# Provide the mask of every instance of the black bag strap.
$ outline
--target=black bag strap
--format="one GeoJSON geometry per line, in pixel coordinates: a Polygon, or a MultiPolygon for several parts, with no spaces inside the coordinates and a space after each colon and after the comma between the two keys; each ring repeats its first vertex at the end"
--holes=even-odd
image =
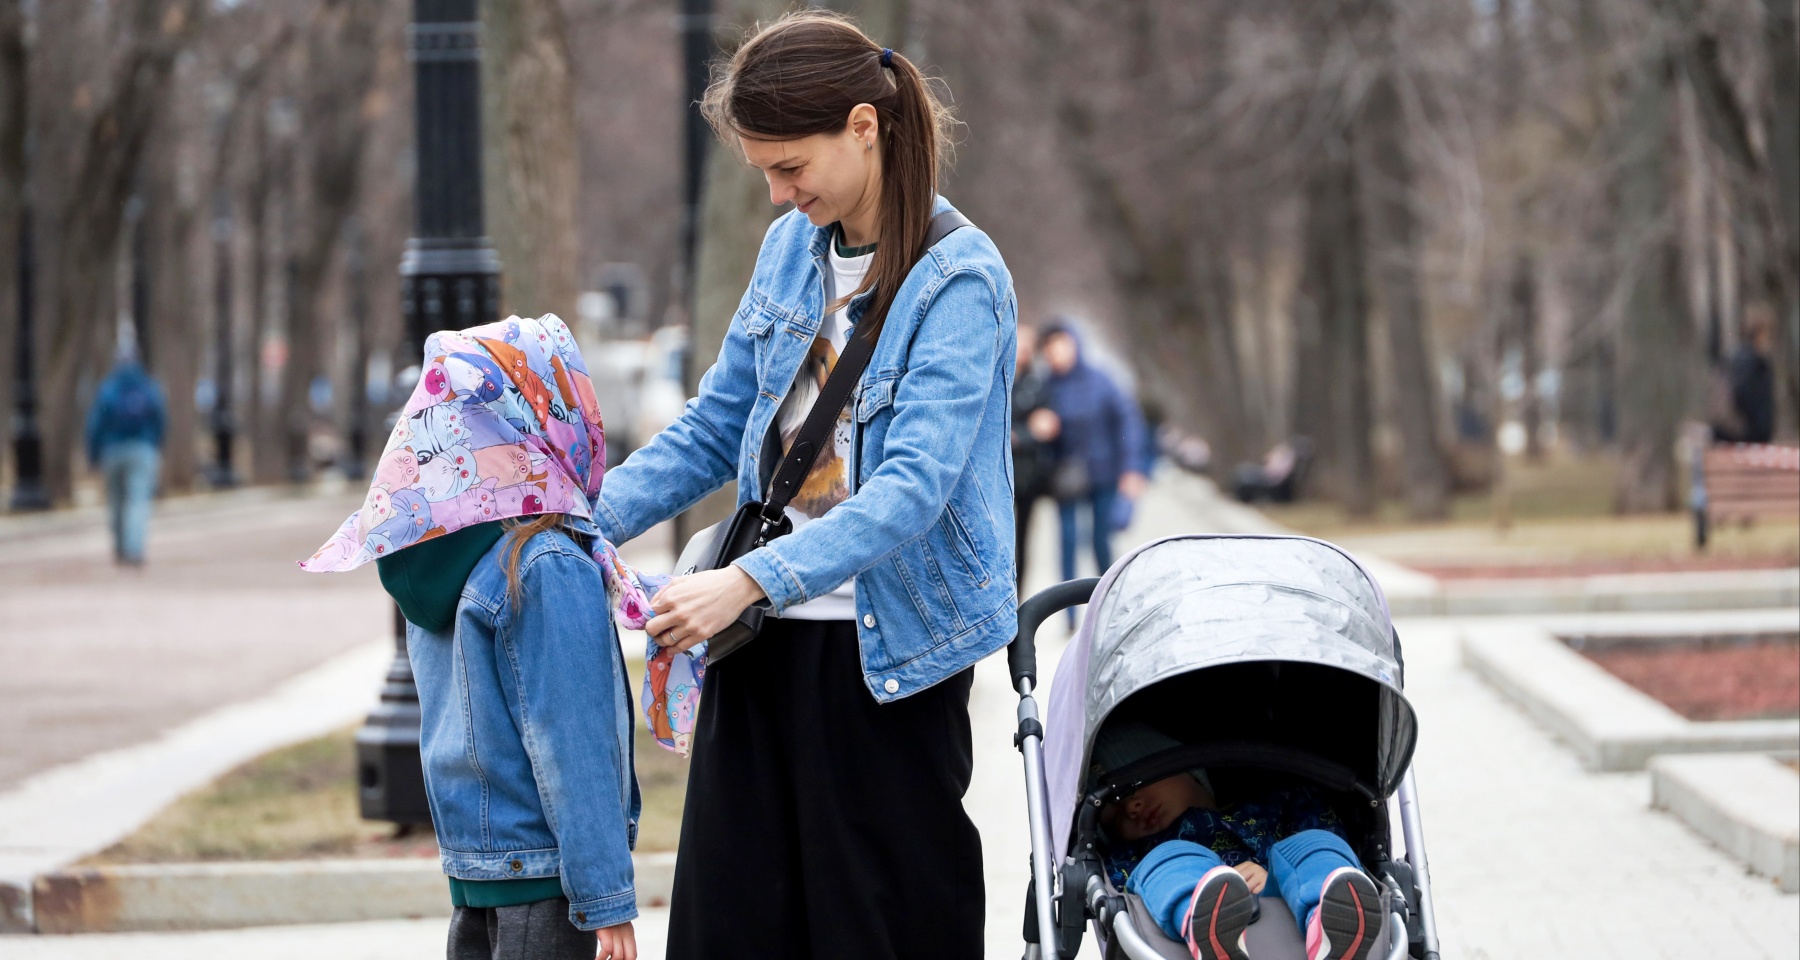
{"type": "MultiPolygon", "coordinates": [[[[848,400],[850,393],[871,359],[876,343],[875,338],[853,335],[849,339],[770,483],[761,513],[765,523],[776,523],[783,515],[786,507],[821,453],[826,438],[848,400]]],[[[973,224],[957,211],[947,211],[933,217],[920,250],[920,257],[955,230],[973,224]]]]}

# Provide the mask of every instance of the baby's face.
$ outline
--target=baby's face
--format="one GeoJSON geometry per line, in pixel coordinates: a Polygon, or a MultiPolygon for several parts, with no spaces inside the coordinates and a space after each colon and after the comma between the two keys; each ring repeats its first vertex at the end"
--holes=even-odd
{"type": "Polygon", "coordinates": [[[1102,823],[1113,836],[1124,842],[1132,842],[1166,829],[1187,810],[1196,807],[1210,807],[1214,800],[1191,774],[1181,773],[1145,785],[1126,797],[1107,806],[1101,813],[1102,823]]]}

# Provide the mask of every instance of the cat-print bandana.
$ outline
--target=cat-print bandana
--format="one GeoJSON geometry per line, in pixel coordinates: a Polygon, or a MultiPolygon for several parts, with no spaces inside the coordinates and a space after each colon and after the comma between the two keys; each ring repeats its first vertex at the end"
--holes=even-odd
{"type": "MultiPolygon", "coordinates": [[[[531,320],[517,317],[460,331],[441,331],[427,338],[419,380],[384,448],[364,503],[301,568],[310,572],[344,572],[406,547],[482,522],[560,512],[589,521],[604,475],[604,427],[587,366],[570,331],[556,315],[531,320]]],[[[652,642],[647,661],[663,661],[646,672],[645,699],[646,718],[663,746],[686,753],[704,653],[672,655],[652,642]],[[657,675],[692,677],[675,695],[687,707],[673,711],[657,675]]],[[[612,543],[594,536],[593,555],[604,575],[610,605],[622,627],[641,630],[651,617],[650,599],[670,578],[640,573],[622,561],[612,543]]]]}

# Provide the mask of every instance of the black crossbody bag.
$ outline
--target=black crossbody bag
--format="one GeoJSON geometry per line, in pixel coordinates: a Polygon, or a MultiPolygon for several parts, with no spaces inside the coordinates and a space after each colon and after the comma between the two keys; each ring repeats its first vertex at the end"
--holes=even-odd
{"type": "MultiPolygon", "coordinates": [[[[812,468],[851,393],[872,356],[877,341],[853,332],[790,448],[771,479],[763,500],[744,502],[729,520],[697,533],[683,552],[684,559],[700,549],[695,561],[685,567],[678,562],[676,571],[682,575],[727,567],[737,559],[792,531],[792,522],[785,509],[812,468]]],[[[768,608],[759,602],[745,609],[736,620],[708,640],[707,662],[717,662],[753,639],[760,631],[768,608]]],[[[949,210],[932,218],[920,256],[954,231],[971,223],[961,214],[949,210]]]]}

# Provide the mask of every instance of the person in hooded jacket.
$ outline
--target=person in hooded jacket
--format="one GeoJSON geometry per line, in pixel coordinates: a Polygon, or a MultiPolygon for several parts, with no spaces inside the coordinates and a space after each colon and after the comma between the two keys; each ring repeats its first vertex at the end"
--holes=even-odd
{"type": "Polygon", "coordinates": [[[1143,472],[1145,429],[1137,403],[1109,375],[1085,361],[1078,333],[1067,320],[1046,324],[1041,339],[1043,356],[1050,371],[1048,386],[1049,404],[1060,424],[1050,491],[1058,503],[1061,532],[1061,560],[1063,580],[1075,579],[1081,514],[1088,514],[1092,548],[1097,570],[1103,573],[1112,563],[1111,539],[1116,500],[1121,496],[1136,501],[1148,484],[1143,472]]]}
{"type": "Polygon", "coordinates": [[[146,530],[158,478],[166,408],[162,388],[137,360],[135,348],[122,347],[116,364],[99,386],[86,423],[86,450],[89,462],[103,473],[109,509],[109,527],[113,540],[115,562],[138,567],[144,562],[146,530]]]}

